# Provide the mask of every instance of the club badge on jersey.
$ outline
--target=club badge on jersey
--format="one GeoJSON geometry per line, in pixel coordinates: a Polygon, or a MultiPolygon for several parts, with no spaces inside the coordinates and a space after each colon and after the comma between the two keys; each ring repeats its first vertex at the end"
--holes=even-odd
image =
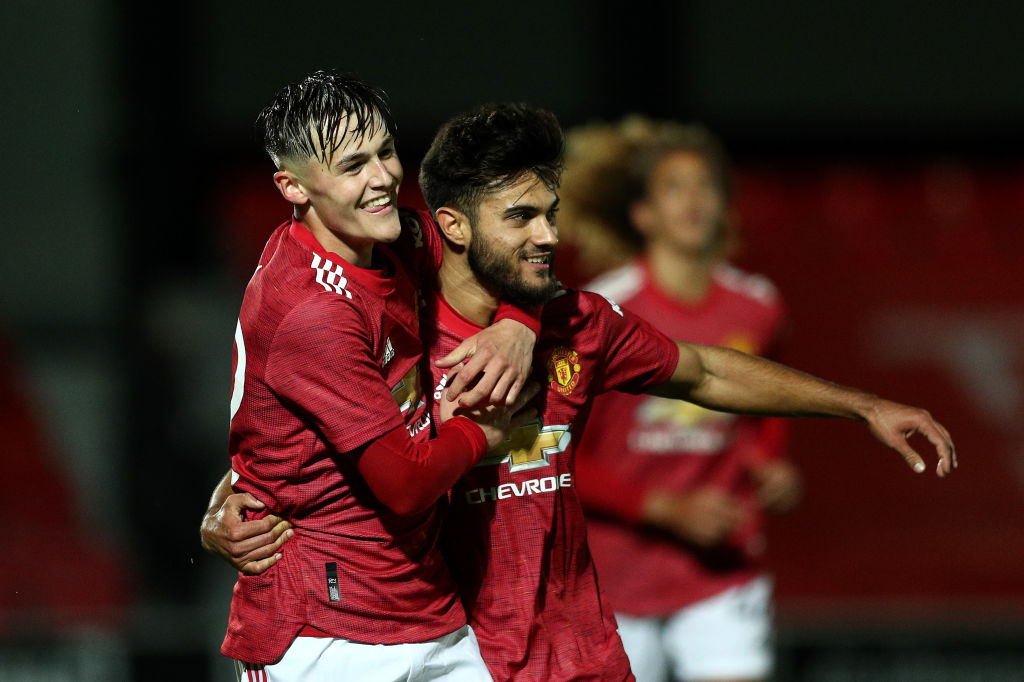
{"type": "Polygon", "coordinates": [[[576,351],[563,347],[557,347],[552,352],[547,364],[548,374],[548,380],[552,388],[562,395],[570,395],[579,382],[581,366],[579,362],[579,356],[576,351]]]}

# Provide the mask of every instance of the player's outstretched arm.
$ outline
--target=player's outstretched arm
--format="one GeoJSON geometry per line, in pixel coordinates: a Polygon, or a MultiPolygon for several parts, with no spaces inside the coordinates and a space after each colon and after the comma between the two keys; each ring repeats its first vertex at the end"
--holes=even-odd
{"type": "Polygon", "coordinates": [[[223,558],[237,570],[246,574],[255,575],[263,572],[276,563],[283,556],[277,551],[294,533],[289,523],[279,517],[271,515],[258,520],[248,521],[243,520],[244,509],[260,510],[264,508],[264,504],[250,494],[232,494],[229,471],[221,480],[212,495],[208,509],[202,520],[200,531],[202,545],[206,550],[223,558]]]}
{"type": "Polygon", "coordinates": [[[834,384],[774,362],[726,348],[676,342],[679,347],[679,361],[670,381],[654,390],[659,395],[685,399],[712,409],[765,416],[840,417],[864,421],[879,440],[902,455],[907,464],[919,474],[926,468],[923,459],[908,443],[908,438],[919,433],[929,440],[939,456],[936,472],[940,478],[948,474],[957,466],[955,450],[948,431],[925,410],[889,401],[863,391],[834,384]]]}
{"type": "Polygon", "coordinates": [[[434,363],[441,368],[449,368],[466,361],[445,391],[449,401],[459,397],[459,404],[463,407],[472,407],[484,402],[510,405],[514,403],[531,372],[533,350],[537,337],[536,331],[520,322],[507,318],[497,321],[489,327],[465,340],[449,354],[434,363]]]}

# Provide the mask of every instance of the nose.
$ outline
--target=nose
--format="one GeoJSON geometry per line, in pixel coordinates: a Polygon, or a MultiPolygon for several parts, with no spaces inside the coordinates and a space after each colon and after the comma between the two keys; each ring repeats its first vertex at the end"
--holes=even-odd
{"type": "Polygon", "coordinates": [[[386,187],[391,187],[398,183],[398,179],[402,174],[401,166],[396,158],[393,162],[395,167],[388,166],[391,160],[377,157],[370,163],[371,177],[371,181],[375,186],[386,187]]]}
{"type": "Polygon", "coordinates": [[[554,247],[558,242],[558,237],[557,228],[546,216],[540,216],[537,221],[532,240],[535,245],[542,246],[549,246],[554,247]]]}

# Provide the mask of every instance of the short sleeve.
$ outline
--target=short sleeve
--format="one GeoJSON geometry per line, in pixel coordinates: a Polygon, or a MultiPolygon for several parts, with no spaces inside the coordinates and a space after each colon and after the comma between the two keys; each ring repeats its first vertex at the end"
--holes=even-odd
{"type": "Polygon", "coordinates": [[[639,393],[668,380],[675,370],[678,360],[678,347],[674,341],[641,318],[622,308],[612,301],[598,294],[580,292],[593,308],[591,324],[600,336],[605,349],[602,355],[605,360],[600,385],[600,391],[618,390],[630,393],[639,393]]]}

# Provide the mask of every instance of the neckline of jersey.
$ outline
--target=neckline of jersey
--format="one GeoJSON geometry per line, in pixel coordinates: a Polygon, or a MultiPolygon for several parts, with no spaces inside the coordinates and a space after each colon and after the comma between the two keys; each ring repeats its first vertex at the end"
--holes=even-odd
{"type": "Polygon", "coordinates": [[[340,255],[323,247],[308,228],[300,222],[293,219],[289,229],[289,235],[301,244],[320,256],[342,266],[342,271],[346,277],[352,277],[369,287],[384,294],[389,293],[394,289],[394,274],[401,269],[391,251],[380,244],[374,245],[374,254],[384,260],[386,268],[363,268],[353,264],[345,259],[340,255]]]}
{"type": "Polygon", "coordinates": [[[438,322],[463,339],[473,335],[481,331],[485,327],[480,326],[469,320],[456,311],[440,292],[437,292],[435,296],[437,318],[438,322]]]}
{"type": "Polygon", "coordinates": [[[721,294],[721,284],[718,280],[717,271],[718,265],[712,269],[710,286],[707,293],[700,301],[690,302],[673,295],[662,288],[655,277],[649,259],[643,258],[639,262],[644,277],[648,284],[648,288],[654,297],[665,305],[689,314],[698,313],[712,307],[713,303],[721,294]]]}

